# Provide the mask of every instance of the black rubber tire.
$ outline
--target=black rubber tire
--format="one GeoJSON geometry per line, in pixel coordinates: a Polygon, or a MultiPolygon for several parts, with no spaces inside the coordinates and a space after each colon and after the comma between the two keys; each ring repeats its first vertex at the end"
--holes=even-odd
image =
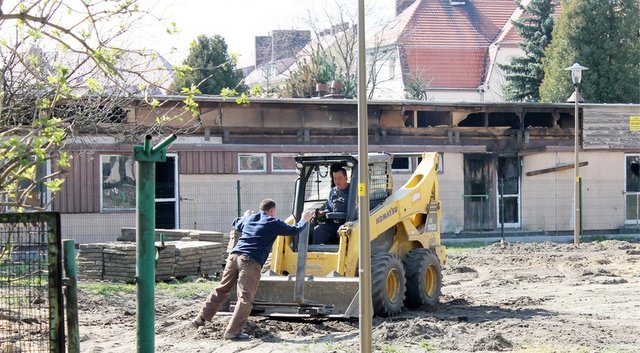
{"type": "Polygon", "coordinates": [[[406,273],[406,296],[404,304],[407,308],[434,307],[438,304],[442,286],[442,269],[438,258],[434,251],[429,249],[419,248],[409,252],[403,261],[406,273]]]}
{"type": "Polygon", "coordinates": [[[377,254],[372,257],[372,303],[375,316],[388,317],[396,315],[401,312],[406,292],[404,268],[402,262],[399,257],[386,252],[377,254]]]}

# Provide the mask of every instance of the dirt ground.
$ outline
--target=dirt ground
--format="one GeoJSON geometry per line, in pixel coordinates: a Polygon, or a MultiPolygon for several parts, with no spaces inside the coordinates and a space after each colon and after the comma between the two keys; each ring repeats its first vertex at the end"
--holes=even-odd
{"type": "MultiPolygon", "coordinates": [[[[578,245],[554,243],[529,243],[495,244],[482,248],[449,253],[444,271],[443,295],[439,306],[433,311],[404,311],[400,316],[389,319],[374,319],[372,336],[374,352],[576,352],[640,352],[640,244],[611,240],[578,245]]],[[[187,300],[158,296],[156,300],[156,352],[359,352],[358,322],[311,320],[304,322],[279,321],[251,316],[244,330],[254,337],[247,342],[231,342],[220,339],[229,316],[219,316],[202,328],[194,331],[187,322],[194,316],[204,297],[187,300]]],[[[81,352],[136,352],[135,296],[107,298],[80,293],[81,352]]]]}

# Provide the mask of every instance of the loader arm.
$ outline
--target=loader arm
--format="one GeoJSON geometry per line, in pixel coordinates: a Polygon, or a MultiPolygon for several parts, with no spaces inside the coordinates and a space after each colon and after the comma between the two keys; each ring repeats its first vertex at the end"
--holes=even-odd
{"type": "MultiPolygon", "coordinates": [[[[408,252],[418,247],[435,249],[441,262],[444,263],[444,249],[440,245],[440,230],[441,208],[438,188],[437,171],[438,153],[422,153],[422,160],[408,181],[400,188],[392,193],[384,202],[370,211],[370,237],[373,244],[381,237],[387,237],[386,242],[390,245],[384,250],[402,257],[408,252]]],[[[347,240],[347,255],[345,261],[343,273],[348,276],[355,276],[358,262],[359,242],[359,221],[346,224],[340,229],[341,238],[347,240]]]]}

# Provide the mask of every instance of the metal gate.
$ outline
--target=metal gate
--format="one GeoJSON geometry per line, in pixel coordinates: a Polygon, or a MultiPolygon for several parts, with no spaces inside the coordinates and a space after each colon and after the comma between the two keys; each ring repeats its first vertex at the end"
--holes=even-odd
{"type": "Polygon", "coordinates": [[[62,287],[62,251],[60,235],[60,217],[58,213],[45,212],[47,213],[18,213],[0,214],[0,292],[0,351],[9,352],[41,352],[64,353],[64,325],[62,287]]]}

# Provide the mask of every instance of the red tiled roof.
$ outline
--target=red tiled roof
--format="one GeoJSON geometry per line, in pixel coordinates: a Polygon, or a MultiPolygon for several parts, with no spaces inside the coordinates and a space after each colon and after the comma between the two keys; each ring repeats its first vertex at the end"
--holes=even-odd
{"type": "Polygon", "coordinates": [[[435,88],[477,88],[482,81],[484,72],[485,62],[487,55],[487,49],[482,47],[469,48],[437,47],[406,47],[405,52],[406,61],[405,63],[406,71],[409,76],[414,75],[420,75],[429,82],[430,87],[435,88]]]}
{"type": "Polygon", "coordinates": [[[416,0],[416,2],[403,11],[384,31],[380,41],[383,45],[395,43],[402,47],[405,53],[403,67],[410,73],[420,71],[426,72],[431,81],[431,88],[475,88],[482,84],[483,76],[489,45],[495,41],[516,9],[514,0],[466,0],[462,5],[451,5],[451,0],[416,0]]]}

